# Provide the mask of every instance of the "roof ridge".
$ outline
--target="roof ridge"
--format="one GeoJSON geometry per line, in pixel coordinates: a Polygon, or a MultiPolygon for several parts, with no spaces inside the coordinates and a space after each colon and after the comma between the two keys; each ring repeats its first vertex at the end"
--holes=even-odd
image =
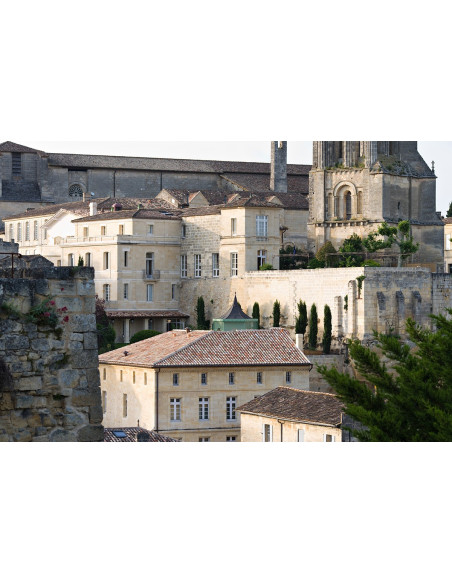
{"type": "MultiPolygon", "coordinates": [[[[155,366],[185,349],[192,345],[200,339],[204,338],[210,334],[216,332],[211,330],[212,331],[201,331],[207,333],[202,335],[198,335],[197,338],[172,352],[157,361],[153,362],[154,367],[155,366]]],[[[187,333],[187,337],[188,335],[190,333],[187,333]]]]}
{"type": "MultiPolygon", "coordinates": [[[[289,386],[277,386],[277,387],[269,391],[275,391],[279,389],[287,389],[304,393],[319,395],[323,395],[333,397],[337,399],[339,399],[337,395],[333,393],[316,391],[309,389],[298,388],[289,386]]],[[[264,396],[259,396],[262,397],[264,396]]]]}

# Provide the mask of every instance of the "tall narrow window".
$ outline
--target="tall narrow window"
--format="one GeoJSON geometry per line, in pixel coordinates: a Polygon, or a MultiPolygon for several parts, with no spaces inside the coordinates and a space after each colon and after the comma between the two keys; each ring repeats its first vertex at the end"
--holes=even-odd
{"type": "Polygon", "coordinates": [[[237,235],[237,219],[235,218],[231,218],[231,236],[233,236],[237,235]]]}
{"type": "Polygon", "coordinates": [[[258,250],[257,259],[257,268],[258,270],[262,267],[261,266],[267,263],[267,250],[258,250]]]}
{"type": "Polygon", "coordinates": [[[147,322],[147,326],[148,330],[153,330],[153,319],[148,319],[147,322]]]}
{"type": "Polygon", "coordinates": [[[256,218],[256,236],[259,238],[267,238],[268,234],[268,216],[261,215],[257,215],[256,218]]]}
{"type": "Polygon", "coordinates": [[[153,302],[153,294],[154,288],[153,284],[148,284],[147,287],[147,301],[149,302],[153,302]]]}
{"type": "Polygon", "coordinates": [[[202,373],[201,376],[201,385],[207,385],[207,373],[202,373]]]}
{"type": "Polygon", "coordinates": [[[172,284],[171,289],[171,299],[174,300],[176,299],[176,285],[174,284],[172,284]]]}
{"type": "Polygon", "coordinates": [[[106,391],[102,391],[102,405],[103,413],[105,414],[107,411],[107,393],[106,391]]]}
{"type": "Polygon", "coordinates": [[[290,384],[292,381],[292,373],[289,371],[287,371],[286,374],[286,383],[290,384]]]}
{"type": "Polygon", "coordinates": [[[170,420],[173,421],[181,421],[181,398],[170,398],[170,420]]]}
{"type": "Polygon", "coordinates": [[[231,269],[231,277],[238,276],[238,253],[231,253],[230,257],[231,269]]]}
{"type": "Polygon", "coordinates": [[[151,277],[149,276],[153,276],[154,268],[154,254],[153,252],[149,252],[147,253],[146,254],[146,276],[151,277]]]}
{"type": "Polygon", "coordinates": [[[17,225],[17,241],[22,241],[22,224],[20,221],[17,225]]]}
{"type": "Polygon", "coordinates": [[[297,439],[298,442],[304,442],[305,435],[305,431],[303,430],[298,430],[298,434],[297,439]]]}
{"type": "Polygon", "coordinates": [[[11,242],[14,238],[14,225],[11,223],[9,226],[9,239],[11,242]]]}
{"type": "Polygon", "coordinates": [[[125,300],[127,300],[129,297],[129,284],[127,283],[124,284],[123,295],[125,300]]]}
{"type": "Polygon", "coordinates": [[[147,385],[147,374],[148,373],[144,372],[144,377],[143,384],[146,385],[147,385]]]}
{"type": "Polygon", "coordinates": [[[87,227],[83,227],[83,237],[86,238],[89,236],[89,228],[87,227]]]}
{"type": "Polygon", "coordinates": [[[173,375],[173,386],[178,386],[179,384],[179,374],[175,373],[173,375]]]}
{"type": "Polygon", "coordinates": [[[348,191],[345,195],[345,211],[346,219],[349,220],[350,220],[352,216],[351,203],[351,193],[348,191]]]}
{"type": "Polygon", "coordinates": [[[120,382],[123,382],[123,370],[120,370],[120,382]]]}
{"type": "Polygon", "coordinates": [[[101,236],[105,236],[106,234],[106,226],[101,226],[101,236]]]}
{"type": "Polygon", "coordinates": [[[119,234],[120,235],[124,235],[124,226],[125,225],[121,224],[118,226],[119,234]]]}
{"type": "Polygon", "coordinates": [[[12,175],[16,176],[21,175],[22,166],[21,164],[22,160],[21,159],[21,153],[14,153],[13,151],[12,156],[12,175]]]}
{"type": "Polygon", "coordinates": [[[180,263],[181,269],[181,277],[183,278],[187,278],[187,256],[185,255],[181,255],[181,265],[180,263]]]}
{"type": "Polygon", "coordinates": [[[105,284],[103,287],[103,293],[104,299],[106,302],[110,301],[110,286],[109,284],[105,284]]]}
{"type": "Polygon", "coordinates": [[[110,252],[104,252],[103,257],[103,269],[105,270],[110,268],[110,252]]]}
{"type": "Polygon", "coordinates": [[[236,414],[235,410],[236,406],[236,397],[227,397],[226,402],[226,419],[229,420],[235,420],[236,418],[236,414]]]}
{"type": "Polygon", "coordinates": [[[106,368],[103,368],[103,380],[106,380],[107,375],[106,368]]]}
{"type": "Polygon", "coordinates": [[[28,221],[25,224],[25,240],[28,241],[30,240],[30,225],[28,221]]]}
{"type": "Polygon", "coordinates": [[[230,372],[229,375],[229,385],[234,385],[235,383],[235,374],[234,372],[230,372]]]}
{"type": "Polygon", "coordinates": [[[136,382],[136,373],[134,370],[132,373],[132,383],[135,384],[136,382]]]}
{"type": "Polygon", "coordinates": [[[263,441],[266,442],[272,442],[272,426],[269,424],[264,424],[263,427],[263,441]]]}
{"type": "Polygon", "coordinates": [[[262,372],[257,372],[257,384],[262,384],[263,380],[262,382],[263,377],[262,372]]]}
{"type": "Polygon", "coordinates": [[[219,277],[219,253],[213,253],[212,256],[212,277],[217,278],[215,277],[219,277]]]}
{"type": "Polygon", "coordinates": [[[123,394],[123,417],[126,418],[128,414],[128,403],[127,394],[123,394]]]}
{"type": "Polygon", "coordinates": [[[362,192],[358,192],[357,197],[357,213],[358,215],[362,215],[363,211],[362,196],[363,198],[362,192]]]}
{"type": "Polygon", "coordinates": [[[33,230],[33,232],[34,240],[38,240],[38,221],[34,221],[33,230]]]}
{"type": "Polygon", "coordinates": [[[339,202],[339,198],[340,197],[336,196],[334,198],[334,215],[337,219],[338,218],[340,217],[339,202]]]}
{"type": "Polygon", "coordinates": [[[85,255],[85,266],[90,267],[91,265],[91,253],[89,252],[88,251],[85,255]]]}
{"type": "Polygon", "coordinates": [[[181,231],[181,236],[182,238],[186,238],[187,232],[187,228],[185,224],[182,224],[181,231]]]}
{"type": "Polygon", "coordinates": [[[68,266],[74,267],[74,254],[70,253],[72,254],[68,254],[68,266]]]}
{"type": "Polygon", "coordinates": [[[123,261],[124,267],[128,267],[128,251],[124,251],[123,254],[123,261]]]}
{"type": "Polygon", "coordinates": [[[202,397],[204,398],[199,398],[199,420],[208,420],[209,418],[209,398],[202,397]]]}
{"type": "Polygon", "coordinates": [[[148,233],[151,235],[155,234],[154,233],[154,226],[155,225],[152,224],[148,225],[148,233]]]}
{"type": "Polygon", "coordinates": [[[202,276],[201,254],[195,254],[194,257],[194,274],[195,278],[201,278],[202,276]]]}

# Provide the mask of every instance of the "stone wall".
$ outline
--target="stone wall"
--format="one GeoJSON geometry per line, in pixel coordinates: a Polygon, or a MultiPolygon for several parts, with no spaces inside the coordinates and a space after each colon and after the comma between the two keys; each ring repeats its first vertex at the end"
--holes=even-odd
{"type": "Polygon", "coordinates": [[[103,433],[95,315],[94,272],[92,268],[73,269],[49,267],[49,263],[41,257],[35,268],[17,265],[15,278],[11,280],[9,270],[0,267],[0,441],[103,441],[103,433]],[[40,310],[36,308],[45,301],[50,302],[40,310]],[[31,313],[33,309],[37,312],[34,319],[31,313]]]}

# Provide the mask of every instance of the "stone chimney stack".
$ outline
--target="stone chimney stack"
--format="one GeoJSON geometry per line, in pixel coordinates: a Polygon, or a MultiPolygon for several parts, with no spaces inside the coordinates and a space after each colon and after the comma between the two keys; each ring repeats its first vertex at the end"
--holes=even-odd
{"type": "Polygon", "coordinates": [[[97,202],[95,201],[91,201],[89,204],[89,215],[92,216],[96,215],[97,213],[97,202]]]}
{"type": "Polygon", "coordinates": [[[270,189],[276,192],[287,193],[287,142],[271,141],[271,170],[270,189]]]}

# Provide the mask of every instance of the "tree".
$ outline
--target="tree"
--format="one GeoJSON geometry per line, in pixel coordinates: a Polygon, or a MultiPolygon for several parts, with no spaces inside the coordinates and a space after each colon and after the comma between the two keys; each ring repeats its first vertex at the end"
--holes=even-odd
{"type": "Polygon", "coordinates": [[[258,322],[258,327],[260,330],[260,307],[258,302],[255,302],[253,306],[252,313],[252,318],[257,320],[258,322]]]}
{"type": "Polygon", "coordinates": [[[325,305],[324,310],[324,330],[322,340],[322,346],[324,354],[329,354],[330,352],[332,336],[332,318],[331,311],[328,305],[325,305]]]}
{"type": "Polygon", "coordinates": [[[293,245],[287,245],[280,249],[280,255],[279,262],[280,270],[287,270],[302,269],[306,268],[309,254],[305,251],[299,248],[292,244],[293,245]]]}
{"type": "Polygon", "coordinates": [[[132,344],[161,334],[160,332],[152,330],[145,329],[140,331],[139,331],[132,336],[130,340],[130,344],[132,344]]]}
{"type": "Polygon", "coordinates": [[[82,256],[79,255],[78,260],[77,266],[79,267],[83,267],[84,265],[84,261],[82,257],[82,256]]]}
{"type": "Polygon", "coordinates": [[[207,322],[205,316],[205,305],[203,297],[198,297],[197,302],[196,312],[197,320],[197,329],[200,330],[208,330],[207,322]]]}
{"type": "Polygon", "coordinates": [[[452,202],[451,202],[448,210],[446,214],[447,219],[448,218],[452,217],[452,202]]]}
{"type": "Polygon", "coordinates": [[[114,344],[116,336],[116,333],[107,316],[105,309],[105,300],[100,298],[96,294],[95,314],[99,353],[114,349],[114,344]]]}
{"type": "Polygon", "coordinates": [[[324,263],[325,267],[337,267],[339,262],[338,257],[336,256],[328,256],[328,254],[333,254],[337,253],[337,251],[330,241],[326,241],[316,254],[315,257],[317,260],[324,263]]]}
{"type": "Polygon", "coordinates": [[[307,311],[306,303],[300,300],[297,305],[298,311],[298,317],[296,318],[295,329],[295,334],[300,334],[305,335],[308,322],[307,311]]]}
{"type": "MultiPolygon", "coordinates": [[[[431,317],[435,325],[436,331],[421,327],[411,320],[407,321],[406,328],[410,341],[416,345],[415,351],[395,336],[374,333],[383,354],[394,362],[395,375],[390,373],[375,351],[361,345],[358,339],[350,343],[350,355],[358,371],[366,381],[362,381],[340,373],[334,368],[319,367],[320,372],[335,391],[343,403],[345,412],[365,428],[351,432],[362,441],[452,441],[452,369],[449,364],[452,351],[452,321],[445,315],[431,317]]],[[[449,308],[449,317],[452,313],[449,308]]]]}
{"type": "Polygon", "coordinates": [[[279,327],[280,325],[280,303],[277,299],[274,303],[273,308],[273,327],[279,327]]]}
{"type": "Polygon", "coordinates": [[[419,248],[419,243],[414,244],[413,237],[410,232],[410,221],[400,221],[397,227],[391,227],[385,222],[382,223],[377,231],[369,234],[363,241],[364,246],[371,252],[375,252],[382,249],[386,249],[391,247],[395,244],[399,247],[398,262],[398,267],[402,267],[404,258],[417,252],[419,248]],[[384,237],[387,239],[377,239],[378,236],[384,237]]]}
{"type": "Polygon", "coordinates": [[[309,333],[308,344],[310,348],[315,350],[317,347],[318,323],[318,318],[316,306],[314,303],[311,307],[309,321],[309,333]]]}
{"type": "Polygon", "coordinates": [[[339,251],[342,255],[339,263],[340,267],[354,267],[359,266],[365,261],[365,250],[362,239],[355,233],[345,240],[339,249],[339,251]],[[363,252],[361,256],[360,252],[363,252]]]}

